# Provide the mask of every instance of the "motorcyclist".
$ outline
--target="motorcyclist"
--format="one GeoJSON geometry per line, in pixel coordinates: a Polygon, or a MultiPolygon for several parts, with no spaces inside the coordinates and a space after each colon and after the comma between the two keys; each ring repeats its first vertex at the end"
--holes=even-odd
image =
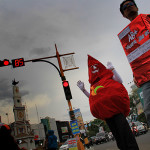
{"type": "Polygon", "coordinates": [[[132,122],[132,131],[134,135],[134,136],[138,136],[138,131],[136,126],[134,122],[132,122]]]}

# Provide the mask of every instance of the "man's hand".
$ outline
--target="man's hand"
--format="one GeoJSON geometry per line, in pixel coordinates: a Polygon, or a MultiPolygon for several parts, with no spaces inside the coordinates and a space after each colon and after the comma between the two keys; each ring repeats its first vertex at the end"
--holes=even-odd
{"type": "Polygon", "coordinates": [[[77,83],[77,85],[83,92],[85,89],[84,84],[85,83],[80,81],[80,79],[77,83]]]}
{"type": "Polygon", "coordinates": [[[114,69],[114,67],[111,62],[107,62],[107,69],[112,70],[114,69]]]}

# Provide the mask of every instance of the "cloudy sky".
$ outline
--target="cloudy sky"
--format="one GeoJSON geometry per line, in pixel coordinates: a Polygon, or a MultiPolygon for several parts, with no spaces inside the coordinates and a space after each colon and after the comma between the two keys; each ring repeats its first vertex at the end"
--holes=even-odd
{"type": "MultiPolygon", "coordinates": [[[[93,118],[90,112],[88,98],[76,87],[76,83],[79,79],[85,83],[85,87],[89,90],[87,60],[87,54],[89,54],[97,59],[106,65],[107,61],[111,61],[122,78],[125,86],[129,92],[132,80],[132,72],[124,52],[117,35],[125,26],[129,24],[128,20],[122,17],[119,10],[119,5],[122,0],[0,0],[0,60],[7,59],[11,60],[13,59],[22,57],[26,60],[56,55],[55,44],[56,42],[59,53],[63,54],[75,52],[73,56],[77,67],[80,69],[64,72],[65,75],[70,84],[73,98],[71,101],[73,108],[80,108],[84,121],[92,120],[93,118]]],[[[36,106],[40,118],[47,116],[55,118],[57,120],[69,120],[68,109],[68,105],[65,99],[62,82],[56,69],[51,65],[41,62],[31,63],[33,62],[27,62],[24,67],[16,68],[14,69],[10,66],[0,68],[0,114],[3,122],[7,123],[8,121],[6,114],[7,112],[9,117],[9,123],[14,121],[13,109],[12,80],[15,78],[20,83],[18,84],[22,97],[22,103],[27,105],[28,117],[31,123],[37,123],[38,119],[36,111],[36,106]]],[[[136,0],[137,4],[139,7],[139,13],[149,13],[149,0],[136,0]]],[[[58,66],[57,58],[51,58],[47,60],[58,66]]],[[[61,57],[62,65],[63,63],[63,58],[61,57]]]]}

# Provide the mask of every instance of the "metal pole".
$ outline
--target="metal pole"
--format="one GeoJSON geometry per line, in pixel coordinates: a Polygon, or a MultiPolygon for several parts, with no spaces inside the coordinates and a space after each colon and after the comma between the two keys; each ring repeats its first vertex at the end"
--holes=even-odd
{"type": "MultiPolygon", "coordinates": [[[[59,66],[61,75],[62,77],[62,81],[66,80],[64,75],[62,66],[59,53],[58,52],[56,44],[55,43],[56,54],[59,66]]],[[[80,140],[79,134],[75,135],[75,138],[76,136],[78,140],[77,143],[78,150],[84,150],[84,147],[81,141],[80,140]]],[[[73,111],[72,105],[70,100],[67,100],[69,109],[71,111],[73,111]]],[[[71,118],[71,117],[70,116],[70,118],[71,118]]]]}
{"type": "MultiPolygon", "coordinates": [[[[56,44],[55,43],[56,53],[56,54],[59,66],[61,75],[62,77],[62,81],[66,80],[65,76],[64,75],[62,66],[59,53],[58,52],[56,44]]],[[[71,111],[73,111],[71,101],[69,100],[67,100],[69,109],[71,111]]]]}
{"type": "Polygon", "coordinates": [[[40,121],[39,122],[39,117],[37,108],[36,104],[35,104],[37,115],[38,121],[38,125],[40,121]]]}

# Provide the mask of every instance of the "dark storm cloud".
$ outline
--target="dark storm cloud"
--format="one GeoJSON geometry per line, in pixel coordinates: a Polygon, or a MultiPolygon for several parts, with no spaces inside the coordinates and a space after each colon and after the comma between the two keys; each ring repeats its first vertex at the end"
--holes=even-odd
{"type": "MultiPolygon", "coordinates": [[[[10,84],[10,81],[4,78],[0,80],[0,101],[5,100],[13,102],[12,101],[13,97],[13,93],[12,84],[10,84]]],[[[20,92],[21,96],[22,97],[29,94],[29,92],[25,90],[21,90],[20,92]]],[[[23,87],[24,84],[23,83],[19,85],[21,86],[18,87],[23,87]]]]}
{"type": "Polygon", "coordinates": [[[0,100],[9,99],[7,98],[12,98],[12,90],[10,85],[9,84],[8,80],[6,79],[1,79],[0,82],[0,100]]]}
{"type": "Polygon", "coordinates": [[[39,55],[47,56],[49,54],[50,50],[50,48],[35,48],[30,51],[30,55],[36,55],[41,56],[39,55]]]}

